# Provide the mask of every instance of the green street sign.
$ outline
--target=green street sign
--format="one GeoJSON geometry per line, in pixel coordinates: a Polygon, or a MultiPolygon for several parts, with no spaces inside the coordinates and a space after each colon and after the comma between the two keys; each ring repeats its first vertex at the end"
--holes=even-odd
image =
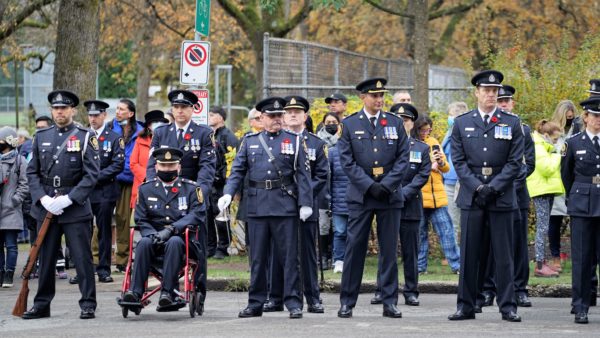
{"type": "Polygon", "coordinates": [[[196,14],[195,29],[199,34],[203,36],[208,37],[210,29],[210,0],[196,0],[196,14]]]}

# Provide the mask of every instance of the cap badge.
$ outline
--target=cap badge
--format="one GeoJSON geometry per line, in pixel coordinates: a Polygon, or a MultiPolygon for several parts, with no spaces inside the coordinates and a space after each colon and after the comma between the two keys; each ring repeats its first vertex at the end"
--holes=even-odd
{"type": "Polygon", "coordinates": [[[490,82],[495,82],[496,80],[493,74],[490,74],[489,79],[490,82]]]}
{"type": "Polygon", "coordinates": [[[596,83],[592,83],[591,90],[594,91],[596,90],[596,83]]]}
{"type": "Polygon", "coordinates": [[[401,106],[398,111],[398,113],[404,113],[405,111],[403,107],[401,106]]]}
{"type": "Polygon", "coordinates": [[[293,98],[290,100],[290,104],[296,104],[296,102],[295,98],[293,98]]]}
{"type": "Polygon", "coordinates": [[[184,97],[183,93],[179,93],[177,97],[177,100],[183,100],[184,98],[184,97]]]}
{"type": "Polygon", "coordinates": [[[275,101],[273,105],[273,107],[277,109],[281,108],[281,107],[278,101],[275,101]]]}
{"type": "Polygon", "coordinates": [[[90,110],[92,111],[96,110],[95,104],[93,102],[90,106],[90,110]]]}
{"type": "Polygon", "coordinates": [[[56,95],[54,99],[54,102],[58,101],[62,101],[63,99],[61,94],[60,93],[56,95]]]}
{"type": "Polygon", "coordinates": [[[171,160],[172,156],[170,152],[168,150],[165,154],[165,159],[167,160],[171,160]]]}
{"type": "Polygon", "coordinates": [[[501,88],[499,92],[499,94],[503,94],[501,95],[505,94],[505,92],[503,88],[501,88]]]}
{"type": "Polygon", "coordinates": [[[383,86],[382,82],[381,81],[377,81],[376,86],[376,88],[382,88],[383,86]]]}

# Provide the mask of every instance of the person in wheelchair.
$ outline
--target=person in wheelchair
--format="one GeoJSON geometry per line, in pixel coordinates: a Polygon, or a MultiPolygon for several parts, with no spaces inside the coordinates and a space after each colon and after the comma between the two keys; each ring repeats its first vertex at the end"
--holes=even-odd
{"type": "Polygon", "coordinates": [[[135,251],[135,263],[133,267],[133,275],[130,289],[123,296],[123,301],[129,304],[140,304],[152,263],[158,257],[163,256],[162,269],[162,286],[157,311],[175,311],[186,304],[175,292],[178,287],[178,275],[183,266],[185,257],[185,249],[184,236],[186,228],[195,229],[202,223],[205,218],[206,210],[201,189],[194,181],[178,177],[181,167],[180,162],[183,152],[175,148],[160,148],[153,151],[152,155],[156,161],[155,168],[158,176],[140,186],[136,205],[134,219],[141,232],[142,238],[137,244],[135,251]]]}

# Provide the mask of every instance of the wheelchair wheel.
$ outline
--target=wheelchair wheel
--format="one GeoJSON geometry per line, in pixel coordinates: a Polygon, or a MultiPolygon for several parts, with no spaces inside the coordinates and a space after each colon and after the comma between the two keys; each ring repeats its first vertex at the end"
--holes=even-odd
{"type": "Polygon", "coordinates": [[[133,310],[132,310],[136,316],[139,316],[141,312],[142,308],[137,308],[133,310]]]}
{"type": "Polygon", "coordinates": [[[189,309],[190,317],[193,318],[194,318],[196,314],[197,302],[195,295],[192,293],[189,298],[189,309]]]}
{"type": "Polygon", "coordinates": [[[196,307],[196,311],[199,316],[202,316],[203,314],[204,309],[204,305],[202,301],[202,293],[200,292],[196,292],[195,297],[196,307]]]}
{"type": "Polygon", "coordinates": [[[122,309],[122,314],[123,318],[127,318],[128,316],[129,309],[127,307],[123,306],[122,309]]]}

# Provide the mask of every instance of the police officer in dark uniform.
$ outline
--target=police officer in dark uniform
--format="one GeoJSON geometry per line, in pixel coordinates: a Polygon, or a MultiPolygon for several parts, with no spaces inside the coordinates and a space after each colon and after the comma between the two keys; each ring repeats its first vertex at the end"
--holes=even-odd
{"type": "Polygon", "coordinates": [[[600,115],[600,96],[588,98],[580,104],[584,110],[582,116],[586,126],[584,131],[571,137],[567,140],[562,152],[561,171],[562,180],[565,187],[567,203],[567,212],[571,218],[571,241],[573,269],[572,273],[573,311],[575,315],[575,323],[588,324],[588,312],[591,300],[592,274],[597,247],[600,243],[600,232],[597,227],[600,220],[600,115]]]}
{"type": "MultiPolygon", "coordinates": [[[[311,181],[313,193],[313,206],[318,206],[318,197],[322,195],[327,188],[327,182],[329,174],[329,164],[326,153],[326,143],[317,136],[311,133],[305,128],[305,124],[310,106],[308,100],[300,96],[286,96],[284,120],[286,126],[290,131],[301,135],[306,144],[308,157],[310,164],[311,181]]],[[[309,312],[314,313],[323,313],[324,309],[320,301],[320,293],[318,279],[316,241],[319,213],[315,211],[306,221],[300,222],[300,240],[301,246],[300,255],[302,284],[309,312]]],[[[283,304],[282,300],[284,285],[284,263],[274,249],[271,253],[272,267],[271,265],[269,300],[263,307],[263,312],[283,311],[283,304]]]]}
{"type": "Polygon", "coordinates": [[[239,317],[251,317],[262,316],[263,306],[267,298],[268,251],[273,240],[275,253],[284,261],[283,276],[284,281],[283,301],[290,314],[290,318],[302,318],[302,292],[300,286],[298,247],[299,218],[304,222],[312,215],[313,196],[309,163],[306,152],[306,146],[301,136],[282,129],[285,100],[279,97],[271,97],[260,101],[255,108],[262,112],[261,117],[265,131],[247,135],[243,140],[234,162],[222,197],[218,200],[218,206],[221,211],[228,207],[233,196],[243,183],[244,177],[248,174],[249,184],[247,196],[249,240],[252,244],[251,257],[251,271],[248,306],[239,313],[239,317]]]}
{"type": "Polygon", "coordinates": [[[401,119],[395,115],[384,112],[383,108],[386,78],[372,78],[359,83],[356,87],[364,104],[364,108],[342,120],[342,134],[337,144],[340,154],[340,162],[350,181],[346,195],[349,211],[349,218],[347,230],[347,243],[342,276],[340,297],[341,307],[338,312],[338,317],[347,318],[352,317],[352,309],[356,305],[364,268],[365,258],[372,221],[375,215],[377,220],[377,232],[380,251],[380,283],[383,306],[383,317],[401,318],[401,311],[397,308],[398,288],[397,249],[398,235],[401,222],[401,209],[405,203],[402,191],[402,180],[408,168],[409,152],[409,142],[401,119]]]}
{"type": "Polygon", "coordinates": [[[48,99],[52,107],[52,114],[55,126],[37,131],[33,144],[32,157],[27,169],[27,173],[32,199],[32,216],[37,220],[39,229],[48,211],[54,215],[40,251],[39,284],[33,307],[22,315],[24,319],[36,319],[50,316],[50,304],[55,294],[55,269],[57,252],[62,234],[65,235],[77,273],[80,278],[79,287],[82,296],[79,301],[81,311],[80,318],[85,319],[95,318],[96,298],[94,272],[90,245],[92,212],[88,197],[95,187],[100,172],[99,167],[98,140],[88,129],[73,124],[74,107],[78,106],[79,98],[74,93],[64,90],[50,92],[48,99]]]}
{"type": "Polygon", "coordinates": [[[491,244],[496,270],[497,299],[503,320],[517,322],[522,320],[516,312],[513,271],[513,235],[512,225],[514,211],[518,209],[516,191],[514,181],[518,179],[522,169],[524,141],[523,131],[518,117],[497,108],[498,89],[502,87],[503,74],[494,70],[487,70],[476,74],[471,81],[476,88],[478,108],[456,117],[451,137],[452,145],[452,160],[461,185],[456,202],[461,210],[461,262],[456,313],[449,316],[450,320],[474,319],[477,293],[482,290],[486,264],[491,244]]]}
{"type": "Polygon", "coordinates": [[[177,176],[182,169],[180,163],[184,155],[182,151],[176,148],[158,148],[152,154],[155,164],[156,177],[147,181],[140,186],[134,217],[136,225],[140,227],[142,239],[137,243],[131,288],[123,296],[122,302],[131,305],[140,305],[140,299],[144,292],[145,283],[149,274],[153,257],[164,256],[162,269],[163,281],[157,309],[158,312],[175,311],[185,305],[185,301],[181,300],[174,291],[178,286],[178,275],[184,263],[185,251],[184,233],[187,228],[196,229],[205,221],[205,214],[206,210],[202,191],[195,181],[177,176]]]}
{"type": "MultiPolygon", "coordinates": [[[[528,296],[527,286],[529,277],[528,236],[528,220],[530,199],[526,184],[526,178],[534,172],[535,168],[535,146],[531,134],[531,128],[526,124],[522,123],[522,127],[524,136],[524,156],[522,165],[522,169],[518,178],[515,182],[515,186],[517,197],[518,210],[514,213],[513,226],[514,258],[514,285],[517,305],[521,307],[531,307],[531,302],[528,296]]],[[[478,297],[476,311],[479,311],[481,307],[493,305],[493,301],[496,294],[496,288],[494,279],[495,267],[493,263],[493,254],[489,254],[488,259],[485,278],[483,286],[483,290],[478,297]]],[[[502,110],[506,112],[512,113],[515,104],[514,95],[516,91],[514,87],[505,84],[499,89],[498,98],[498,107],[502,110]]]]}
{"type": "MultiPolygon", "coordinates": [[[[400,241],[405,281],[403,291],[406,306],[419,306],[418,294],[418,259],[419,223],[423,216],[423,205],[421,188],[427,183],[431,170],[430,148],[426,143],[419,141],[417,137],[410,136],[414,126],[414,122],[418,117],[418,110],[409,103],[397,103],[390,108],[390,113],[400,116],[403,120],[404,128],[409,138],[409,166],[402,179],[402,192],[404,199],[404,206],[402,210],[400,229],[400,241]]],[[[382,299],[379,284],[379,272],[378,275],[378,286],[374,296],[371,300],[371,304],[382,304],[382,299]]]]}
{"type": "MultiPolygon", "coordinates": [[[[124,142],[120,135],[105,127],[106,111],[110,104],[97,100],[90,100],[83,103],[87,110],[91,130],[99,141],[100,171],[97,183],[89,198],[98,231],[98,263],[96,270],[99,282],[104,283],[114,282],[110,271],[112,251],[112,217],[120,191],[116,177],[124,168],[124,142]]],[[[78,284],[78,276],[74,276],[68,281],[72,284],[78,284]]]]}
{"type": "MultiPolygon", "coordinates": [[[[195,181],[202,190],[203,196],[209,196],[215,174],[215,155],[213,141],[213,132],[209,127],[195,123],[192,119],[193,107],[198,101],[197,95],[186,90],[174,90],[169,93],[168,97],[172,105],[172,112],[174,116],[175,122],[155,129],[151,145],[150,153],[159,148],[178,148],[184,153],[180,163],[181,167],[180,177],[195,181]]],[[[203,306],[206,294],[207,262],[207,226],[204,219],[198,230],[199,242],[201,250],[199,259],[200,270],[198,288],[201,293],[201,306],[203,306]]],[[[156,175],[155,165],[156,161],[151,155],[147,167],[147,180],[153,179],[156,175]]]]}

